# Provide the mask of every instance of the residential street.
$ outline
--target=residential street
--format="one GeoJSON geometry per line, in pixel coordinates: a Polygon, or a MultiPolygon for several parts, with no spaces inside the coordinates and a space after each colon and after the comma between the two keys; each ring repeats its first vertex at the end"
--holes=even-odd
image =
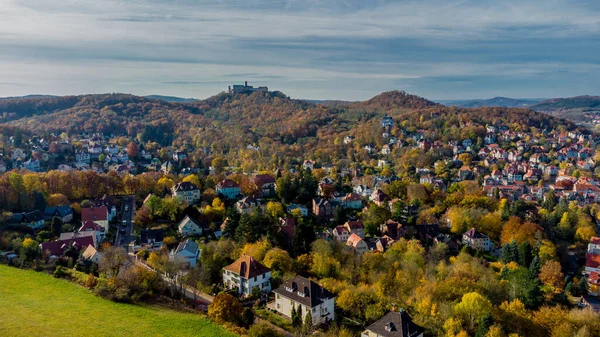
{"type": "Polygon", "coordinates": [[[129,243],[135,240],[135,236],[131,235],[133,228],[133,220],[135,204],[135,196],[124,196],[122,200],[120,212],[121,215],[119,223],[116,237],[115,241],[115,245],[124,247],[127,250],[129,243]],[[121,233],[124,224],[125,225],[124,229],[125,229],[124,233],[121,233]]]}

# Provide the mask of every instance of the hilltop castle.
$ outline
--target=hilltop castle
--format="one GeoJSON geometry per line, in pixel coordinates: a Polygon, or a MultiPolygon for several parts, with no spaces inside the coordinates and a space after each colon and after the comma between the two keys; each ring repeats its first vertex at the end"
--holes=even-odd
{"type": "Polygon", "coordinates": [[[228,92],[231,94],[245,93],[260,92],[268,92],[268,88],[265,86],[254,88],[253,86],[249,86],[247,81],[245,81],[244,85],[238,85],[234,84],[233,87],[231,86],[228,87],[228,92]]]}

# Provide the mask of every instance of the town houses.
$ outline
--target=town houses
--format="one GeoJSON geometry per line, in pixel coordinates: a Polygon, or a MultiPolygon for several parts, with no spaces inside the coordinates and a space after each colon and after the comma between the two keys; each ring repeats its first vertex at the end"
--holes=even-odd
{"type": "MultiPolygon", "coordinates": [[[[230,295],[247,307],[260,307],[261,319],[295,320],[310,317],[310,325],[326,327],[340,314],[359,323],[362,336],[422,336],[425,330],[411,320],[413,315],[421,325],[431,317],[443,317],[459,329],[470,329],[457,307],[463,296],[490,296],[496,307],[512,294],[515,277],[537,278],[534,254],[541,266],[566,259],[558,283],[577,283],[576,296],[597,296],[600,283],[600,244],[597,229],[600,182],[596,166],[596,137],[579,131],[541,130],[525,132],[515,124],[484,125],[460,120],[461,126],[439,137],[434,130],[412,127],[383,113],[364,128],[376,136],[343,132],[334,140],[335,156],[316,150],[307,158],[299,155],[288,162],[265,160],[258,165],[237,161],[218,146],[202,145],[203,158],[190,143],[166,146],[98,133],[48,139],[48,152],[23,144],[3,153],[5,208],[15,212],[4,215],[12,228],[23,231],[17,246],[10,240],[0,241],[20,258],[23,239],[35,240],[40,249],[38,258],[71,268],[94,265],[83,272],[101,278],[98,265],[117,248],[124,248],[128,261],[152,271],[169,282],[192,281],[191,286],[218,296],[230,295]],[[464,294],[456,284],[465,273],[471,282],[485,276],[486,282],[468,284],[474,289],[490,285],[495,289],[464,294]],[[429,304],[441,300],[432,294],[450,289],[457,292],[439,308],[429,304]],[[354,295],[371,303],[354,313],[354,295]],[[396,300],[410,309],[396,311],[396,300]]],[[[243,155],[263,158],[272,144],[259,138],[244,140],[243,155]]],[[[540,302],[566,292],[566,285],[556,293],[540,277],[540,302]]],[[[232,89],[236,95],[251,89],[246,86],[232,89]]],[[[422,118],[435,120],[435,107],[422,118]]],[[[209,132],[221,126],[217,124],[202,129],[209,132]]],[[[294,152],[297,144],[286,144],[294,152]]]]}

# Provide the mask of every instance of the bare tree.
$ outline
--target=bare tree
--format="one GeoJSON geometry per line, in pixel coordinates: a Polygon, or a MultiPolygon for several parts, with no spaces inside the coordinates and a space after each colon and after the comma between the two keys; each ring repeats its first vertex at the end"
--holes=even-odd
{"type": "Polygon", "coordinates": [[[116,277],[120,271],[127,262],[127,254],[124,248],[118,247],[110,247],[103,252],[103,256],[99,263],[99,270],[106,274],[107,278],[116,277]]]}

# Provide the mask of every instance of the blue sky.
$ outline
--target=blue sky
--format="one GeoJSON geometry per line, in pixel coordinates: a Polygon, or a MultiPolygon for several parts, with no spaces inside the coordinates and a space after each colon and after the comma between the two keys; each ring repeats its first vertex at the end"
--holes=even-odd
{"type": "Polygon", "coordinates": [[[62,95],[90,93],[123,92],[142,95],[157,94],[204,98],[222,91],[230,84],[248,80],[250,84],[265,85],[297,98],[363,100],[387,90],[400,89],[432,99],[486,98],[496,96],[525,97],[560,97],[600,93],[600,1],[590,0],[370,0],[101,0],[1,0],[0,6],[0,97],[37,93],[62,95]]]}

